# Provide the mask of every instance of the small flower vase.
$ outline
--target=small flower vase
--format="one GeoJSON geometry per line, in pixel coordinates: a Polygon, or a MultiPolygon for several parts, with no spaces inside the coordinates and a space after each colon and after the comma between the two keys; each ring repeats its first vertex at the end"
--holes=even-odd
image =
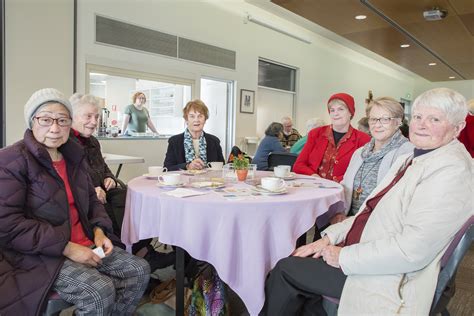
{"type": "Polygon", "coordinates": [[[248,169],[237,169],[236,171],[237,177],[239,181],[245,181],[247,177],[248,171],[248,169]]]}

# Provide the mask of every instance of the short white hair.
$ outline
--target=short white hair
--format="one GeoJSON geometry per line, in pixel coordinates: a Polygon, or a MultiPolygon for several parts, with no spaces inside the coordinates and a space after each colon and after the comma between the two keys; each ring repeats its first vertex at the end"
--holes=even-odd
{"type": "Polygon", "coordinates": [[[320,118],[314,117],[315,118],[311,118],[306,121],[306,129],[307,133],[313,129],[327,124],[325,122],[324,120],[320,118]]]}
{"type": "Polygon", "coordinates": [[[73,112],[78,112],[81,108],[82,106],[87,105],[92,105],[96,107],[100,111],[101,107],[102,109],[101,102],[102,104],[101,99],[93,95],[89,94],[83,95],[85,94],[78,93],[74,93],[69,99],[73,109],[73,112]]]}
{"type": "Polygon", "coordinates": [[[467,115],[468,111],[467,105],[465,97],[458,92],[454,90],[447,88],[436,88],[427,91],[418,96],[415,100],[413,104],[412,110],[412,114],[416,110],[418,106],[424,106],[437,108],[445,113],[447,117],[451,124],[456,125],[464,121],[467,115]]]}
{"type": "Polygon", "coordinates": [[[286,122],[292,122],[292,118],[287,116],[286,116],[281,119],[281,123],[284,124],[286,122]]]}

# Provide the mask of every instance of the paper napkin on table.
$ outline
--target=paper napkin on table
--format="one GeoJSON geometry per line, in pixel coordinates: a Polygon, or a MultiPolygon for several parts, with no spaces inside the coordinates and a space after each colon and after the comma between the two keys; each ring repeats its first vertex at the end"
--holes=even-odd
{"type": "Polygon", "coordinates": [[[177,188],[177,189],[170,191],[164,194],[166,194],[172,196],[181,198],[193,196],[202,195],[209,193],[209,191],[199,191],[183,188],[177,188]]]}

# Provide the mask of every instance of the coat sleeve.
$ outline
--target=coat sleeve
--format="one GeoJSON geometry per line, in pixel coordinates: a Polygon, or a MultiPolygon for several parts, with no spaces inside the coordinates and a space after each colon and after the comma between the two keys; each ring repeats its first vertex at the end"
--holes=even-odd
{"type": "Polygon", "coordinates": [[[92,227],[99,227],[107,234],[113,233],[112,223],[102,203],[98,200],[96,192],[90,177],[87,177],[88,181],[89,204],[88,207],[88,220],[92,227]]]}
{"type": "Polygon", "coordinates": [[[315,171],[310,168],[310,156],[314,149],[316,145],[317,147],[316,141],[317,137],[316,132],[319,131],[319,128],[313,130],[309,132],[307,141],[297,159],[293,167],[293,170],[295,173],[309,175],[316,173],[315,171]]]}
{"type": "Polygon", "coordinates": [[[64,249],[69,240],[70,232],[69,221],[59,226],[54,226],[47,222],[27,217],[27,212],[25,204],[27,192],[27,181],[21,174],[0,166],[0,181],[1,185],[0,196],[0,248],[12,249],[18,252],[26,254],[42,254],[52,256],[61,256],[64,249]]]}
{"type": "Polygon", "coordinates": [[[168,141],[168,146],[165,158],[163,165],[169,170],[167,171],[174,171],[182,169],[186,169],[186,162],[179,162],[178,151],[176,147],[179,146],[179,142],[177,142],[177,138],[171,137],[168,141]]]}
{"type": "Polygon", "coordinates": [[[103,157],[101,151],[101,147],[99,142],[96,138],[95,140],[97,143],[97,147],[99,151],[98,154],[98,158],[103,167],[104,180],[103,178],[102,180],[102,185],[105,178],[110,178],[114,179],[115,182],[116,180],[116,179],[114,175],[111,170],[110,170],[103,157]]]}
{"type": "Polygon", "coordinates": [[[355,218],[355,216],[350,216],[343,221],[333,225],[331,225],[321,233],[322,236],[326,236],[325,235],[329,238],[331,245],[336,245],[344,241],[345,237],[347,234],[352,225],[355,218]]]}
{"type": "Polygon", "coordinates": [[[457,231],[472,214],[472,198],[473,194],[472,183],[472,171],[465,168],[459,168],[460,161],[455,159],[450,164],[440,169],[433,168],[425,174],[416,187],[408,206],[408,211],[401,217],[402,225],[401,231],[386,238],[344,247],[340,253],[339,264],[346,275],[361,274],[387,274],[406,273],[422,269],[432,261],[454,236],[457,231]]]}

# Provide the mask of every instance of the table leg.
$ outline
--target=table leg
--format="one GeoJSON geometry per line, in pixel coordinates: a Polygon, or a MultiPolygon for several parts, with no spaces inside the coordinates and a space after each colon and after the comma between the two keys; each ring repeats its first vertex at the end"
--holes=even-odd
{"type": "Polygon", "coordinates": [[[175,315],[180,316],[184,316],[184,270],[185,266],[184,259],[185,256],[184,251],[181,247],[176,247],[176,311],[175,315]]]}
{"type": "Polygon", "coordinates": [[[117,169],[115,177],[118,178],[122,167],[122,164],[119,164],[117,169]]]}

